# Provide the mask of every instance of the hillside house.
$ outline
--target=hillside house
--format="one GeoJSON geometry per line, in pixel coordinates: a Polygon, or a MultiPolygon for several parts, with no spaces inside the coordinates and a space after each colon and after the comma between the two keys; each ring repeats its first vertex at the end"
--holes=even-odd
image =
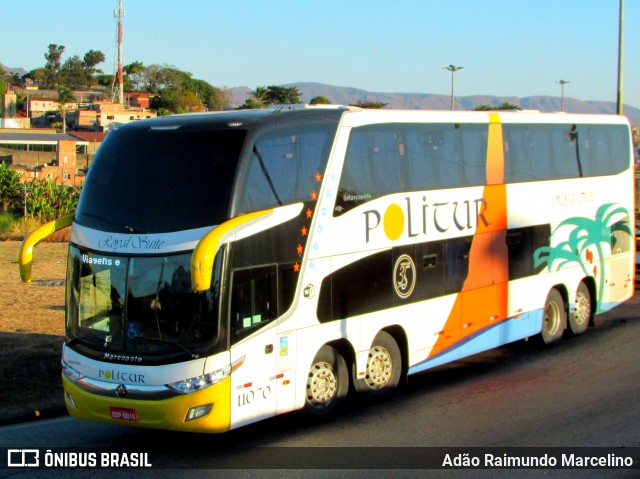
{"type": "Polygon", "coordinates": [[[42,133],[36,130],[9,131],[3,128],[0,132],[0,161],[5,163],[14,170],[22,174],[21,181],[30,181],[36,179],[54,179],[56,183],[68,185],[81,185],[88,169],[91,156],[87,153],[90,143],[74,136],[54,133],[42,133]]]}
{"type": "Polygon", "coordinates": [[[95,131],[101,132],[109,129],[111,125],[116,125],[148,118],[155,118],[157,113],[140,107],[124,108],[121,104],[101,101],[84,105],[82,105],[74,111],[70,111],[67,115],[67,126],[72,129],[76,130],[95,131]]]}

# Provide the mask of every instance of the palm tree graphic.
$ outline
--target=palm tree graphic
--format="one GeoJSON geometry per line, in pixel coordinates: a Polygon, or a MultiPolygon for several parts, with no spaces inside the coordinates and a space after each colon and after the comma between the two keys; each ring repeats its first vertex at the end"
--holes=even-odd
{"type": "Polygon", "coordinates": [[[603,293],[605,280],[604,245],[610,245],[612,251],[616,248],[617,241],[616,232],[624,232],[632,238],[633,234],[629,225],[629,213],[623,206],[610,203],[598,207],[595,218],[579,217],[568,218],[557,225],[552,232],[550,238],[550,244],[553,244],[553,237],[564,233],[562,237],[566,237],[566,232],[569,228],[568,239],[561,241],[555,246],[544,246],[537,249],[534,253],[534,259],[535,267],[546,266],[550,271],[555,267],[556,272],[570,263],[576,263],[581,267],[585,276],[599,277],[599,286],[597,290],[597,298],[600,302],[603,293]],[[594,258],[593,249],[597,254],[597,258],[594,258]],[[601,266],[598,272],[598,262],[601,266]]]}

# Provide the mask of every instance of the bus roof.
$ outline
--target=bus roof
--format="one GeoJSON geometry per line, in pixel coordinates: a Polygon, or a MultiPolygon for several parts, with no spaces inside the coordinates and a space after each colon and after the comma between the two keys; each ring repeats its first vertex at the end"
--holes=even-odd
{"type": "Polygon", "coordinates": [[[415,110],[370,109],[341,105],[274,105],[266,109],[252,110],[237,110],[217,112],[191,113],[160,117],[127,124],[121,128],[133,128],[167,130],[176,129],[186,129],[190,130],[235,127],[253,127],[263,123],[280,122],[286,118],[290,121],[299,121],[305,118],[311,121],[328,120],[341,121],[344,126],[354,127],[368,124],[387,123],[489,123],[491,116],[498,115],[501,123],[535,123],[564,124],[569,123],[586,124],[590,123],[601,124],[629,124],[627,117],[616,115],[563,113],[565,112],[543,113],[536,110],[519,111],[515,110],[475,111],[415,110]]]}

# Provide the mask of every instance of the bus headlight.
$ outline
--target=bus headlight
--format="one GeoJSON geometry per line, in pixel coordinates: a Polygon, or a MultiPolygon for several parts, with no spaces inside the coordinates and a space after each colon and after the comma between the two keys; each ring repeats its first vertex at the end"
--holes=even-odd
{"type": "Polygon", "coordinates": [[[233,363],[210,373],[168,384],[166,386],[178,392],[185,394],[200,390],[218,383],[230,376],[232,372],[239,368],[244,362],[245,356],[244,356],[233,363]]]}
{"type": "Polygon", "coordinates": [[[66,361],[63,360],[61,361],[62,365],[62,371],[65,376],[70,380],[73,382],[76,382],[85,377],[81,373],[69,365],[66,361]]]}

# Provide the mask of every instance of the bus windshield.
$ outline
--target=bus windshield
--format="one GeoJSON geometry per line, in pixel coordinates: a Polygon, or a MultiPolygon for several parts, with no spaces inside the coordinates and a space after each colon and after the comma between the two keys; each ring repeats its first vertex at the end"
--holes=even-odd
{"type": "Polygon", "coordinates": [[[151,355],[176,353],[180,355],[187,352],[192,358],[211,352],[218,338],[219,329],[218,316],[218,300],[219,270],[211,290],[204,293],[192,292],[189,272],[191,253],[165,256],[125,257],[93,253],[71,246],[68,262],[66,331],[71,340],[76,339],[93,350],[117,354],[130,354],[151,355]]]}
{"type": "Polygon", "coordinates": [[[185,131],[180,128],[143,128],[137,127],[117,129],[109,134],[96,155],[86,180],[74,220],[83,226],[109,232],[151,234],[192,229],[220,224],[228,218],[230,199],[235,173],[246,131],[230,129],[185,131]]]}

